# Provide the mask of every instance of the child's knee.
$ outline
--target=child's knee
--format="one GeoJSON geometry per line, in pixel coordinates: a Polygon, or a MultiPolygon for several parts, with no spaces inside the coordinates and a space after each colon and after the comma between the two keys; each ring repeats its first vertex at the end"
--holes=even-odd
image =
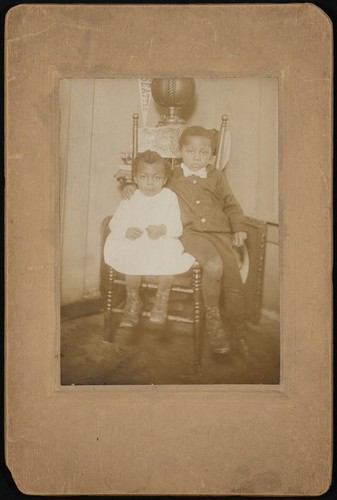
{"type": "Polygon", "coordinates": [[[223,273],[223,266],[222,261],[220,257],[217,256],[210,259],[204,264],[203,269],[204,274],[210,275],[214,277],[221,277],[223,273]]]}

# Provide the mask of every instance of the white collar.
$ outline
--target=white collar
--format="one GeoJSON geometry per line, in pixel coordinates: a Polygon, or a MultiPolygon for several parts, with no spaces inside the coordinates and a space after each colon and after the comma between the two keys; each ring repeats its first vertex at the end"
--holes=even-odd
{"type": "Polygon", "coordinates": [[[199,177],[202,178],[207,178],[207,171],[205,166],[197,171],[193,171],[187,167],[184,163],[181,163],[181,167],[183,171],[184,176],[187,177],[194,175],[199,177]]]}

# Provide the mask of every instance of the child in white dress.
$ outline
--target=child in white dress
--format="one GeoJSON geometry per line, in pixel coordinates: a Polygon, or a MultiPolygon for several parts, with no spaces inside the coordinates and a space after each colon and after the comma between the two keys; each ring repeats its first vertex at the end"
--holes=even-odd
{"type": "Polygon", "coordinates": [[[183,231],[178,200],[176,194],[169,189],[163,187],[170,175],[170,166],[168,162],[155,152],[147,151],[137,155],[133,163],[133,178],[138,187],[131,199],[122,201],[109,225],[111,232],[106,241],[104,249],[104,256],[105,262],[116,270],[126,275],[127,302],[120,326],[133,327],[138,323],[139,315],[142,305],[139,294],[140,283],[142,275],[158,275],[158,287],[155,303],[150,316],[150,321],[160,324],[165,323],[169,295],[174,275],[186,272],[194,262],[194,257],[184,251],[183,246],[179,239],[183,231]]]}

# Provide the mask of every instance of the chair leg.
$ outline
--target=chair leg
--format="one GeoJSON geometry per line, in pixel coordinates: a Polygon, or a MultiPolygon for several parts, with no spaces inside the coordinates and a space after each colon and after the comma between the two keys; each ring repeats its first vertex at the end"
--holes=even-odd
{"type": "Polygon", "coordinates": [[[103,340],[107,342],[112,342],[112,334],[111,330],[112,324],[112,299],[113,293],[112,289],[116,274],[113,268],[109,267],[108,275],[107,280],[107,287],[106,306],[104,316],[104,325],[103,340]]]}
{"type": "Polygon", "coordinates": [[[201,334],[201,269],[196,267],[193,271],[192,283],[193,287],[194,316],[193,330],[194,336],[194,360],[198,374],[201,375],[201,345],[202,341],[201,334]]]}

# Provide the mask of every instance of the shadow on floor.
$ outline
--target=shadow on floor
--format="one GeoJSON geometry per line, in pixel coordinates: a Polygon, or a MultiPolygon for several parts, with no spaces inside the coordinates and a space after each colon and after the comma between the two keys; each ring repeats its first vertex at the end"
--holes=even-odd
{"type": "Polygon", "coordinates": [[[165,328],[154,329],[144,317],[137,329],[129,330],[120,328],[116,330],[112,343],[103,342],[103,314],[96,314],[86,317],[62,321],[61,326],[61,385],[102,385],[165,384],[278,384],[280,372],[279,323],[266,318],[262,318],[259,325],[248,325],[249,341],[252,358],[247,362],[239,354],[229,354],[225,356],[213,355],[208,348],[207,338],[203,338],[201,373],[196,371],[193,346],[192,326],[186,324],[169,322],[165,328]]]}

